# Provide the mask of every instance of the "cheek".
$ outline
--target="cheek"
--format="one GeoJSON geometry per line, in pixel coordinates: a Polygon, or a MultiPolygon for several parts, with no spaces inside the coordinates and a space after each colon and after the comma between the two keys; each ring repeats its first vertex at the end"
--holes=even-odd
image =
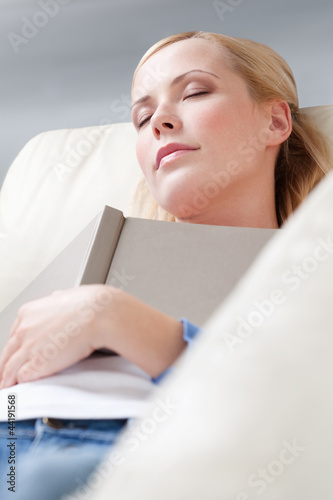
{"type": "Polygon", "coordinates": [[[210,155],[214,155],[224,153],[234,148],[235,144],[239,140],[240,126],[240,120],[235,121],[235,112],[225,108],[219,109],[215,106],[214,108],[206,109],[204,115],[203,113],[196,125],[197,130],[203,145],[207,147],[206,152],[210,155]]]}
{"type": "Polygon", "coordinates": [[[197,131],[204,140],[217,145],[220,141],[224,144],[233,137],[235,128],[235,122],[237,122],[237,128],[239,129],[240,123],[240,119],[235,117],[238,115],[238,110],[233,106],[227,102],[217,102],[213,99],[209,104],[204,107],[198,115],[197,119],[192,122],[196,128],[197,131]]]}
{"type": "Polygon", "coordinates": [[[222,106],[220,109],[217,105],[213,108],[207,109],[205,114],[200,121],[200,127],[202,135],[205,139],[207,144],[211,144],[212,150],[221,149],[225,152],[237,151],[239,144],[243,142],[250,142],[257,129],[257,124],[253,116],[249,111],[247,103],[237,103],[233,102],[230,106],[222,106]]]}
{"type": "Polygon", "coordinates": [[[136,154],[138,162],[145,176],[148,170],[147,166],[148,164],[148,157],[147,153],[149,150],[142,137],[141,137],[137,139],[136,148],[136,154]]]}
{"type": "Polygon", "coordinates": [[[196,127],[204,133],[209,132],[208,134],[215,133],[219,130],[225,126],[227,119],[225,111],[224,112],[220,111],[217,107],[211,104],[204,108],[198,117],[195,121],[196,127]],[[222,118],[224,115],[224,119],[222,118]]]}

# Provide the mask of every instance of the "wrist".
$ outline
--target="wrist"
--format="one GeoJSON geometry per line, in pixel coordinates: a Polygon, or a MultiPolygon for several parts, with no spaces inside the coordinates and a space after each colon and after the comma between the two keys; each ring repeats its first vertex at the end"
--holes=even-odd
{"type": "Polygon", "coordinates": [[[112,335],[115,312],[117,309],[116,302],[119,304],[121,297],[122,290],[113,287],[105,284],[98,285],[95,292],[94,305],[95,316],[93,328],[91,328],[91,344],[94,350],[105,348],[112,350],[112,335]]]}

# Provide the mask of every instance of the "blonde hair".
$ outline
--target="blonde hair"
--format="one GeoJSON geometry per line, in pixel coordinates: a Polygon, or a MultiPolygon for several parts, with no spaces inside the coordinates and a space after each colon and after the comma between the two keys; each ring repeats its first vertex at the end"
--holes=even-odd
{"type": "MultiPolygon", "coordinates": [[[[187,39],[196,38],[207,40],[216,44],[223,49],[223,53],[230,68],[243,78],[251,96],[255,102],[262,103],[274,99],[286,101],[290,108],[292,119],[292,132],[288,139],[281,145],[275,168],[275,193],[276,211],[279,225],[282,225],[287,218],[300,204],[307,195],[325,175],[330,169],[330,155],[326,139],[313,125],[310,118],[299,109],[296,85],[292,71],[286,61],[270,47],[250,40],[230,37],[220,34],[198,31],[191,31],[170,36],[158,42],[147,51],[139,62],[133,77],[134,82],[137,72],[146,61],[155,53],[171,44],[187,39]]],[[[175,217],[161,208],[153,199],[144,178],[141,179],[132,200],[132,205],[137,204],[142,207],[141,216],[154,219],[174,221],[175,217]]]]}

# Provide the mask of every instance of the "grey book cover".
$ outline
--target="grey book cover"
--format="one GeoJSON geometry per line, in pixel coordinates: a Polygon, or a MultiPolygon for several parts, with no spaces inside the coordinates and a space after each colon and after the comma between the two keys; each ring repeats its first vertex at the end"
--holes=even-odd
{"type": "Polygon", "coordinates": [[[56,290],[78,286],[82,284],[105,283],[122,289],[154,307],[176,318],[186,317],[190,321],[201,327],[239,280],[265,244],[277,230],[271,229],[233,227],[159,221],[129,217],[125,218],[120,210],[107,206],[86,227],[0,314],[0,349],[6,344],[10,330],[19,307],[25,303],[51,293],[56,290]]]}

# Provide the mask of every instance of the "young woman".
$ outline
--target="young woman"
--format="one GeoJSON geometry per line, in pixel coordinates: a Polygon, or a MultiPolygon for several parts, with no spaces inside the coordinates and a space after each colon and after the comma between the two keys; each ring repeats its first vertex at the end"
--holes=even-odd
{"type": "MultiPolygon", "coordinates": [[[[279,227],[329,169],[328,151],[324,140],[299,109],[296,88],[292,72],[284,60],[270,48],[254,42],[211,33],[190,32],[169,37],[157,43],[143,57],[134,74],[132,90],[132,119],[138,133],[137,156],[144,175],[137,194],[143,205],[143,216],[191,223],[271,228],[279,227]],[[213,182],[220,187],[201,209],[194,202],[195,192],[207,192],[213,182]]],[[[0,359],[1,392],[7,396],[9,387],[19,384],[13,389],[18,395],[21,422],[17,422],[17,434],[21,433],[22,452],[45,464],[47,455],[53,452],[47,484],[35,483],[34,498],[45,495],[44,487],[50,488],[50,481],[63,482],[53,498],[75,487],[101,458],[101,449],[106,449],[129,419],[145,414],[142,400],[150,391],[150,378],[154,380],[172,365],[199,329],[184,319],[176,320],[145,304],[121,290],[103,285],[93,285],[58,292],[21,308],[12,329],[9,341],[0,359]],[[54,332],[67,332],[68,341],[59,356],[51,357],[41,366],[35,361],[45,350],[54,332]],[[110,298],[75,333],[71,327],[81,305],[96,302],[101,296],[110,298]],[[25,402],[42,389],[44,378],[49,390],[41,403],[25,408],[25,402]],[[103,346],[117,352],[119,357],[91,355],[103,346]],[[131,395],[121,398],[116,386],[120,376],[131,395]],[[85,391],[74,386],[89,371],[85,391]]],[[[7,437],[7,425],[4,421],[2,430],[3,439],[7,437]]],[[[37,461],[32,466],[37,471],[37,461]]]]}

